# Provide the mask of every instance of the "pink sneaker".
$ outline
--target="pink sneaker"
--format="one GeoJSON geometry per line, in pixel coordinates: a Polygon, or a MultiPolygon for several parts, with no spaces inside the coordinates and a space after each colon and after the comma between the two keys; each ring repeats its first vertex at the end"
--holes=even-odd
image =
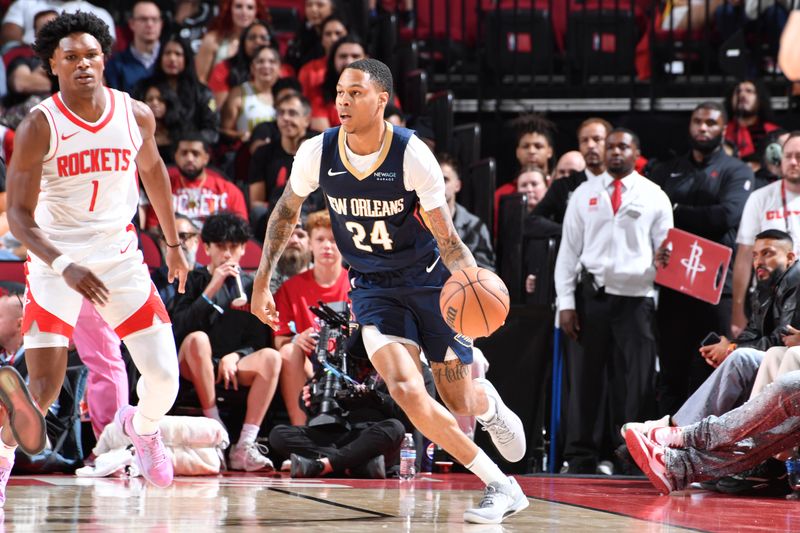
{"type": "Polygon", "coordinates": [[[10,476],[13,467],[14,461],[13,456],[11,459],[0,457],[0,507],[2,507],[5,501],[6,497],[6,486],[10,476]]]}
{"type": "Polygon", "coordinates": [[[6,409],[8,413],[9,425],[13,435],[21,450],[30,455],[36,455],[44,449],[46,442],[46,430],[45,421],[35,401],[31,396],[23,379],[17,371],[11,366],[0,367],[0,402],[6,409]]]}
{"type": "Polygon", "coordinates": [[[647,476],[653,485],[663,494],[668,494],[675,489],[672,483],[668,478],[666,474],[667,469],[665,463],[665,452],[664,448],[648,439],[646,436],[639,432],[631,429],[626,432],[625,439],[627,447],[632,457],[636,463],[647,476]]]}
{"type": "Polygon", "coordinates": [[[134,458],[142,474],[148,482],[159,487],[167,487],[172,483],[174,474],[172,462],[167,455],[161,438],[160,429],[152,435],[138,435],[133,428],[132,419],[137,410],[134,406],[124,406],[119,409],[115,418],[125,434],[130,438],[136,451],[134,458]]]}

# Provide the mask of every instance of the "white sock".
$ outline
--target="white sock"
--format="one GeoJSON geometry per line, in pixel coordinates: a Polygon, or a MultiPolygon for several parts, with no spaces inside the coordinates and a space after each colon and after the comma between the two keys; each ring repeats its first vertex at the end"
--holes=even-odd
{"type": "Polygon", "coordinates": [[[7,445],[0,438],[0,457],[2,457],[13,461],[15,455],[15,451],[17,447],[16,445],[12,446],[7,445]]]}
{"type": "Polygon", "coordinates": [[[135,433],[140,436],[147,435],[152,435],[158,431],[158,422],[150,419],[141,414],[141,412],[137,410],[133,417],[132,423],[135,433]]]}
{"type": "Polygon", "coordinates": [[[484,422],[488,422],[495,416],[497,409],[496,401],[493,397],[487,394],[486,396],[487,400],[488,408],[486,412],[476,416],[478,419],[484,422]]]}
{"type": "Polygon", "coordinates": [[[258,425],[250,424],[245,423],[242,428],[239,440],[237,444],[238,445],[255,442],[260,428],[258,425]]]}
{"type": "Polygon", "coordinates": [[[464,466],[476,475],[487,485],[493,482],[501,484],[509,484],[510,482],[508,478],[491,459],[487,456],[483,450],[479,449],[478,453],[474,459],[468,464],[464,466]]]}
{"type": "Polygon", "coordinates": [[[225,425],[221,418],[218,408],[215,404],[212,408],[202,409],[202,411],[204,416],[218,421],[224,428],[225,425]]]}

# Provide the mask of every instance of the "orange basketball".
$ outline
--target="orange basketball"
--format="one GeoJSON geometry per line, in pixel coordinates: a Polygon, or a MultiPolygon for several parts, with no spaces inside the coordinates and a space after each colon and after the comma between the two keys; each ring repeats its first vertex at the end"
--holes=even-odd
{"type": "Polygon", "coordinates": [[[457,332],[472,338],[489,336],[503,324],[509,312],[509,292],[502,280],[494,273],[486,269],[478,267],[470,267],[454,272],[444,285],[440,295],[440,309],[447,324],[457,332]]]}

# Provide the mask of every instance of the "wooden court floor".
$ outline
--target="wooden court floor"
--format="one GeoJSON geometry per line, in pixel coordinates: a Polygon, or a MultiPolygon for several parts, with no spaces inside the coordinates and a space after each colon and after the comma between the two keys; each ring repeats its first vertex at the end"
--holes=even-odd
{"type": "Polygon", "coordinates": [[[399,532],[413,531],[450,532],[620,531],[629,532],[696,531],[726,532],[737,531],[800,531],[800,503],[776,499],[734,498],[701,491],[692,491],[670,496],[659,496],[645,480],[565,477],[518,477],[531,505],[499,526],[469,525],[461,520],[463,510],[479,502],[481,486],[475,477],[464,474],[423,476],[411,483],[343,479],[293,480],[283,475],[248,474],[213,477],[178,478],[167,490],[145,485],[141,479],[82,479],[70,476],[12,477],[7,492],[2,531],[139,531],[164,533],[182,531],[197,533],[208,531],[399,532]]]}

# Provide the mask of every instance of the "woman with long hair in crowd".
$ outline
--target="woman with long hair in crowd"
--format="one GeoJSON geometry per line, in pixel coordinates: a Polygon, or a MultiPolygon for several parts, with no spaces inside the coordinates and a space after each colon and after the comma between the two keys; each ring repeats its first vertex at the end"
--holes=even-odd
{"type": "Polygon", "coordinates": [[[158,83],[151,80],[145,80],[140,88],[144,103],[152,110],[156,124],[154,137],[161,157],[167,165],[174,164],[174,154],[175,142],[185,127],[181,119],[179,99],[174,90],[164,83],[158,83]]]}
{"type": "Polygon", "coordinates": [[[161,46],[153,75],[149,79],[141,81],[135,92],[137,99],[144,99],[144,94],[141,89],[146,84],[165,84],[173,90],[178,96],[180,121],[189,129],[194,129],[200,132],[207,143],[214,144],[218,139],[219,117],[211,90],[206,86],[199,82],[192,66],[194,56],[189,43],[176,34],[169,35],[161,46]]]}
{"type": "Polygon", "coordinates": [[[263,46],[258,49],[252,61],[250,69],[251,76],[249,80],[236,87],[232,88],[223,106],[222,113],[221,133],[232,138],[237,138],[246,143],[254,127],[263,122],[273,122],[276,117],[272,89],[279,76],[281,61],[280,55],[277,49],[267,46],[263,46]]]}
{"type": "Polygon", "coordinates": [[[515,180],[517,185],[517,193],[525,194],[526,200],[527,213],[530,214],[546,193],[548,188],[546,175],[544,170],[539,167],[531,165],[526,165],[521,168],[515,180]]]}
{"type": "Polygon", "coordinates": [[[257,20],[244,29],[240,37],[240,46],[234,56],[214,65],[208,80],[208,86],[213,93],[217,106],[221,108],[231,88],[240,85],[248,80],[250,76],[250,65],[256,51],[263,46],[272,46],[274,42],[272,32],[265,21],[257,20]]]}
{"type": "Polygon", "coordinates": [[[323,96],[322,101],[312,102],[312,112],[311,129],[318,131],[323,131],[327,128],[341,124],[339,118],[335,103],[336,97],[336,86],[341,73],[347,65],[357,60],[366,58],[366,46],[360,38],[353,34],[349,34],[336,42],[333,46],[328,59],[323,87],[323,96]]]}
{"type": "Polygon", "coordinates": [[[321,105],[323,98],[322,90],[329,58],[334,45],[342,38],[349,34],[349,29],[345,21],[341,16],[335,14],[325,19],[321,26],[321,42],[325,55],[310,61],[301,67],[297,77],[302,86],[304,96],[314,105],[321,105]]]}
{"type": "Polygon", "coordinates": [[[324,56],[321,40],[321,26],[323,22],[337,11],[337,5],[335,0],[305,0],[305,20],[301,22],[299,27],[295,32],[295,37],[292,41],[286,53],[286,61],[297,71],[310,60],[324,56]]]}
{"type": "Polygon", "coordinates": [[[257,20],[269,22],[270,18],[265,0],[222,0],[219,13],[211,23],[208,30],[201,43],[194,65],[197,77],[202,83],[206,83],[215,65],[235,55],[239,49],[241,32],[257,20]]]}

